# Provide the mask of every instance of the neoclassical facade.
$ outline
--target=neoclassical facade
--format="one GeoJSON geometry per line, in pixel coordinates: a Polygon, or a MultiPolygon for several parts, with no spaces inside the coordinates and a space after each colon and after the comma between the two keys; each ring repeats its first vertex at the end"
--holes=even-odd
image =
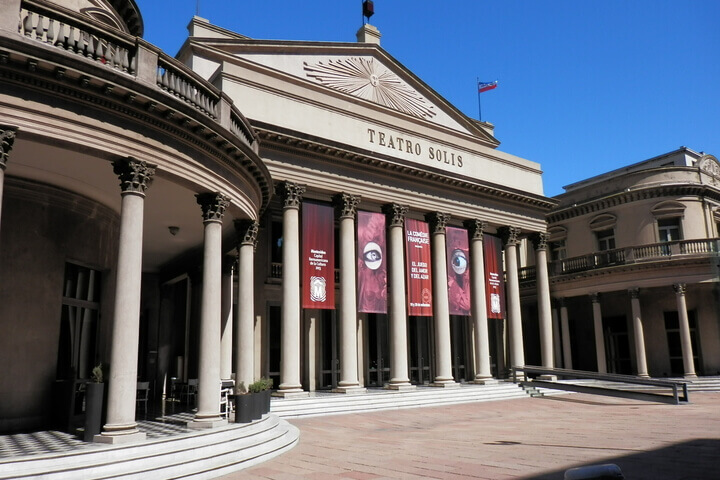
{"type": "MultiPolygon", "coordinates": [[[[555,363],[566,368],[654,377],[716,375],[720,372],[720,325],[718,287],[720,245],[718,225],[720,221],[720,165],[715,157],[683,148],[567,186],[564,194],[557,196],[558,205],[548,216],[548,234],[550,288],[553,301],[552,316],[555,326],[555,363]]],[[[521,271],[525,314],[528,319],[535,315],[535,266],[521,271]]],[[[539,362],[539,355],[532,352],[529,363],[539,362]]]]}

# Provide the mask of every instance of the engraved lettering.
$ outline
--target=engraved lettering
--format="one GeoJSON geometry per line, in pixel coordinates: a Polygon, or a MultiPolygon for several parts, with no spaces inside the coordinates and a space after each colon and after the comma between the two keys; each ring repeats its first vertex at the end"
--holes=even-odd
{"type": "Polygon", "coordinates": [[[384,146],[386,146],[385,141],[385,133],[381,132],[379,132],[379,145],[384,146]]]}
{"type": "Polygon", "coordinates": [[[374,143],[374,139],[375,131],[374,129],[368,128],[368,132],[370,135],[370,139],[369,137],[370,143],[374,143]]]}
{"type": "Polygon", "coordinates": [[[394,141],[392,136],[389,136],[388,145],[387,143],[388,148],[392,148],[395,149],[395,146],[394,141]]]}
{"type": "Polygon", "coordinates": [[[457,163],[458,167],[463,167],[463,163],[462,156],[458,155],[457,159],[457,163]]]}

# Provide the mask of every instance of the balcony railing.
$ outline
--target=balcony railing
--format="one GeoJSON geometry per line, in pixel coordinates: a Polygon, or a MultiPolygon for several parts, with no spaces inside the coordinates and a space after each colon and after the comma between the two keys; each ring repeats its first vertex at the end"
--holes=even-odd
{"type": "MultiPolygon", "coordinates": [[[[701,256],[715,254],[720,254],[720,239],[683,240],[616,249],[554,261],[549,264],[549,274],[552,276],[577,273],[601,268],[668,259],[686,256],[701,256]]],[[[535,279],[535,267],[526,267],[520,270],[519,281],[535,279]]]]}

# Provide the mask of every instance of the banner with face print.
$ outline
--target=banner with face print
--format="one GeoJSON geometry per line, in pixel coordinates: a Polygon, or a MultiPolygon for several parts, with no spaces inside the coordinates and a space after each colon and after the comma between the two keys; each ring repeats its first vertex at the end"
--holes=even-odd
{"type": "Polygon", "coordinates": [[[316,204],[309,202],[302,202],[302,238],[303,308],[328,309],[335,309],[334,232],[334,210],[331,206],[316,204]]]}
{"type": "Polygon", "coordinates": [[[487,314],[488,318],[500,319],[505,318],[505,303],[504,280],[502,254],[502,243],[500,239],[494,236],[485,234],[483,238],[484,259],[486,290],[486,298],[488,310],[487,314]]]}
{"type": "Polygon", "coordinates": [[[387,313],[387,275],[386,252],[386,219],[384,214],[358,211],[357,216],[358,227],[357,236],[358,240],[357,247],[357,267],[358,311],[366,313],[387,313]]]}
{"type": "Polygon", "coordinates": [[[470,291],[470,275],[469,252],[469,244],[467,231],[463,229],[452,227],[446,227],[447,272],[448,276],[448,285],[449,313],[452,315],[458,315],[469,316],[471,308],[470,291]]]}
{"type": "Polygon", "coordinates": [[[407,264],[408,314],[412,316],[432,316],[432,289],[431,266],[431,254],[429,228],[428,223],[412,219],[405,219],[405,225],[407,264]]]}

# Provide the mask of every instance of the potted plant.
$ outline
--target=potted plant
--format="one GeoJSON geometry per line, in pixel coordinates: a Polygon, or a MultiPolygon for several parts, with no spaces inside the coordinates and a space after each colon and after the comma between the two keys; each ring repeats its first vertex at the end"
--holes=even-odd
{"type": "Polygon", "coordinates": [[[248,390],[252,393],[257,394],[259,401],[258,401],[256,413],[254,418],[261,418],[262,415],[268,413],[270,409],[271,389],[273,385],[273,379],[263,377],[249,386],[248,390]]]}
{"type": "Polygon", "coordinates": [[[262,378],[250,384],[246,389],[241,382],[240,389],[246,392],[235,396],[235,423],[247,423],[256,419],[260,419],[262,415],[269,412],[270,398],[270,391],[273,383],[271,379],[266,378],[262,378]]]}
{"type": "Polygon", "coordinates": [[[254,410],[254,397],[245,386],[243,382],[240,382],[239,386],[239,390],[245,393],[235,395],[235,423],[247,423],[252,421],[254,410]]]}
{"type": "Polygon", "coordinates": [[[86,385],[84,434],[83,437],[84,441],[89,442],[93,441],[94,436],[100,433],[102,425],[102,418],[104,394],[104,374],[102,362],[93,368],[90,381],[86,385]]]}

